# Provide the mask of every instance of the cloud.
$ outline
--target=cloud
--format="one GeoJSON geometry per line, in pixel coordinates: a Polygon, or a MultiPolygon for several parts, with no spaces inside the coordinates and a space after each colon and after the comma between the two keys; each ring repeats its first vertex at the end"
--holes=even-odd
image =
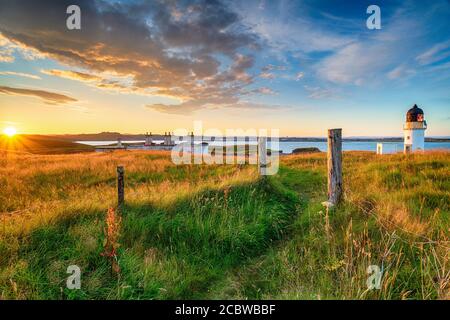
{"type": "Polygon", "coordinates": [[[268,87],[263,87],[259,88],[253,91],[260,94],[268,95],[272,95],[276,94],[276,92],[270,88],[268,87]]]}
{"type": "Polygon", "coordinates": [[[56,105],[61,104],[65,104],[78,101],[77,99],[62,94],[41,90],[30,89],[22,88],[16,88],[5,86],[0,86],[0,94],[13,95],[30,96],[37,97],[41,99],[46,103],[56,105]]]}
{"type": "Polygon", "coordinates": [[[8,52],[2,49],[0,49],[0,62],[5,62],[9,63],[14,62],[14,57],[8,52]]]}
{"type": "Polygon", "coordinates": [[[445,63],[444,63],[428,68],[428,71],[431,72],[440,71],[450,69],[450,61],[445,63]]]}
{"type": "Polygon", "coordinates": [[[275,77],[276,76],[272,73],[268,72],[264,72],[262,73],[258,76],[264,79],[274,79],[275,77]]]}
{"type": "Polygon", "coordinates": [[[156,104],[146,105],[145,108],[162,113],[180,115],[188,115],[192,113],[201,109],[205,109],[204,105],[200,105],[193,103],[182,103],[178,105],[156,104]]]}
{"type": "Polygon", "coordinates": [[[450,57],[450,40],[449,40],[442,42],[435,45],[429,49],[417,56],[416,59],[421,65],[426,65],[434,63],[445,59],[449,57],[450,57]]]}
{"type": "Polygon", "coordinates": [[[239,101],[236,99],[229,100],[228,98],[219,98],[211,103],[210,104],[210,99],[200,100],[202,99],[191,100],[177,104],[152,104],[144,106],[149,109],[163,113],[172,114],[184,115],[188,115],[199,110],[206,109],[213,109],[222,108],[227,106],[233,103],[237,103],[239,101]]]}
{"type": "Polygon", "coordinates": [[[425,39],[431,33],[442,27],[438,25],[436,15],[448,16],[448,4],[443,1],[438,1],[432,6],[428,6],[423,2],[408,2],[397,8],[391,16],[383,19],[382,30],[362,33],[359,38],[335,50],[332,54],[316,64],[316,74],[321,78],[335,83],[361,85],[369,82],[373,83],[377,81],[381,82],[385,80],[385,74],[391,80],[404,77],[410,77],[416,73],[417,62],[424,64],[438,57],[441,59],[447,54],[442,52],[450,43],[444,42],[419,55],[414,59],[421,47],[427,45],[425,39]]]}
{"type": "Polygon", "coordinates": [[[174,114],[178,114],[187,115],[202,109],[214,109],[223,108],[235,104],[239,103],[239,99],[231,93],[235,92],[235,88],[229,88],[230,94],[223,94],[215,92],[214,90],[209,93],[209,95],[203,98],[190,99],[179,104],[154,104],[146,105],[146,108],[163,113],[174,114]]]}
{"type": "Polygon", "coordinates": [[[302,78],[304,77],[304,73],[302,72],[298,72],[296,75],[295,80],[298,81],[302,78]]]}
{"type": "MultiPolygon", "coordinates": [[[[133,80],[129,85],[130,90],[149,90],[155,95],[163,95],[182,100],[185,104],[180,105],[188,109],[206,107],[219,101],[239,101],[245,87],[254,81],[254,77],[249,72],[253,65],[253,53],[261,48],[260,38],[242,23],[240,15],[220,0],[169,1],[142,1],[114,2],[83,0],[75,1],[82,9],[82,31],[68,31],[63,18],[68,5],[75,4],[73,0],[14,1],[0,0],[0,31],[8,40],[18,44],[22,48],[30,48],[65,65],[85,69],[87,73],[58,70],[47,71],[51,74],[70,79],[92,82],[99,81],[94,75],[106,73],[114,74],[120,77],[129,77],[133,80]]],[[[122,86],[107,79],[99,83],[100,88],[122,86]]]]}
{"type": "Polygon", "coordinates": [[[179,105],[154,104],[150,105],[146,105],[145,108],[163,113],[177,115],[189,115],[194,112],[205,109],[214,109],[218,108],[225,109],[230,109],[257,110],[266,110],[279,111],[291,109],[289,106],[277,105],[264,104],[260,103],[255,103],[247,101],[239,101],[239,102],[228,104],[226,103],[219,106],[216,104],[203,106],[194,102],[183,103],[179,105]]]}
{"type": "Polygon", "coordinates": [[[309,93],[308,97],[312,99],[324,99],[336,97],[336,96],[335,92],[329,89],[327,89],[319,87],[312,87],[305,85],[304,87],[306,91],[310,92],[309,93]]]}
{"type": "Polygon", "coordinates": [[[80,72],[68,70],[64,70],[52,69],[50,70],[41,70],[42,73],[63,78],[74,80],[86,82],[93,82],[102,80],[102,78],[91,74],[80,72]]]}
{"type": "Polygon", "coordinates": [[[275,111],[279,112],[280,111],[286,111],[292,109],[292,107],[291,106],[283,105],[276,105],[260,103],[256,103],[248,101],[240,101],[239,103],[227,106],[227,108],[234,109],[252,110],[257,111],[275,111]]]}
{"type": "Polygon", "coordinates": [[[38,79],[36,80],[42,79],[39,76],[31,74],[18,72],[8,71],[2,71],[1,73],[0,71],[0,75],[8,75],[15,76],[24,77],[32,79],[38,79]]]}
{"type": "Polygon", "coordinates": [[[15,59],[13,55],[14,49],[12,46],[12,44],[7,38],[3,37],[1,33],[0,34],[0,62],[5,62],[9,63],[14,62],[15,59]]]}
{"type": "Polygon", "coordinates": [[[401,65],[388,72],[388,74],[387,75],[389,79],[405,79],[410,77],[416,74],[416,72],[414,69],[410,68],[405,65],[401,65]]]}
{"type": "Polygon", "coordinates": [[[280,76],[280,71],[284,71],[288,69],[288,67],[284,65],[277,65],[269,64],[261,68],[261,72],[259,75],[260,78],[265,79],[271,80],[276,78],[276,77],[280,76]]]}
{"type": "Polygon", "coordinates": [[[269,64],[265,66],[262,69],[263,72],[276,71],[283,71],[287,69],[287,67],[283,65],[277,65],[269,64]]]}
{"type": "Polygon", "coordinates": [[[292,81],[298,81],[302,79],[304,77],[305,73],[303,72],[298,72],[294,73],[290,72],[289,73],[285,73],[280,75],[279,77],[285,80],[292,81]]]}
{"type": "Polygon", "coordinates": [[[127,93],[133,92],[138,93],[145,93],[140,90],[136,88],[131,87],[118,80],[112,80],[104,79],[101,81],[96,83],[96,87],[103,89],[118,90],[127,93]]]}
{"type": "Polygon", "coordinates": [[[148,92],[144,89],[133,86],[132,82],[129,77],[115,77],[111,75],[95,75],[90,73],[68,70],[64,70],[54,69],[46,70],[42,69],[41,72],[48,75],[55,76],[76,81],[79,81],[92,86],[100,89],[111,90],[115,92],[128,93],[134,93],[146,95],[152,95],[152,91],[148,92]]]}
{"type": "Polygon", "coordinates": [[[257,5],[254,0],[239,2],[234,4],[242,13],[244,22],[262,38],[272,49],[276,55],[280,55],[283,60],[287,53],[294,53],[307,54],[315,52],[323,52],[335,50],[351,42],[352,37],[333,31],[337,28],[332,28],[324,23],[320,23],[306,14],[298,15],[298,12],[306,13],[308,9],[303,2],[275,1],[266,4],[264,10],[254,10],[257,5]]]}
{"type": "Polygon", "coordinates": [[[38,50],[27,46],[21,45],[7,38],[0,33],[0,62],[13,63],[15,60],[14,52],[20,54],[24,59],[29,60],[33,60],[45,58],[38,50]]]}
{"type": "Polygon", "coordinates": [[[374,75],[385,69],[387,65],[393,63],[394,59],[386,48],[375,43],[371,44],[369,43],[354,43],[346,46],[331,56],[320,62],[317,69],[317,74],[322,78],[337,83],[353,84],[360,85],[369,79],[374,80],[374,75]]]}

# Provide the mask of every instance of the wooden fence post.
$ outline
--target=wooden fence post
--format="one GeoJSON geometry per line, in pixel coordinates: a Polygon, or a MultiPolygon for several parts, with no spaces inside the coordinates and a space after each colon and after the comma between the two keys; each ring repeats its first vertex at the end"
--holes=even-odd
{"type": "Polygon", "coordinates": [[[119,210],[123,205],[124,201],[124,167],[122,166],[118,166],[117,169],[117,178],[118,202],[118,206],[119,210]]]}
{"type": "Polygon", "coordinates": [[[266,175],[267,157],[267,137],[258,137],[258,162],[259,174],[262,175],[266,175]]]}
{"type": "Polygon", "coordinates": [[[340,202],[342,195],[342,133],[342,129],[328,129],[328,149],[327,154],[328,176],[328,201],[331,206],[336,205],[340,202]]]}
{"type": "Polygon", "coordinates": [[[194,134],[195,133],[191,132],[190,138],[190,142],[191,146],[190,144],[191,152],[191,157],[193,157],[195,152],[195,146],[194,141],[195,139],[194,134]]]}

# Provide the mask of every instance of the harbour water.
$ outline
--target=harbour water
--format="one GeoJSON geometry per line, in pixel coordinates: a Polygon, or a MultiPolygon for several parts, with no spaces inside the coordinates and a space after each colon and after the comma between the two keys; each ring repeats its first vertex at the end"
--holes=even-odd
{"type": "MultiPolygon", "coordinates": [[[[280,150],[284,153],[291,153],[295,148],[316,147],[322,151],[327,151],[327,142],[315,142],[282,141],[273,144],[269,142],[267,147],[276,150],[280,150]]],[[[377,141],[343,141],[343,151],[376,151],[377,141]]],[[[383,153],[394,153],[403,151],[403,142],[383,142],[383,153]]],[[[425,142],[425,150],[444,149],[450,149],[450,142],[425,142]]],[[[117,144],[117,141],[76,141],[79,143],[95,146],[113,145],[117,144]]],[[[219,146],[225,144],[220,141],[214,141],[209,144],[213,146],[219,146]]],[[[144,143],[144,140],[134,140],[132,141],[123,141],[123,143],[144,143]]],[[[164,140],[154,140],[153,142],[157,144],[162,144],[164,140]]],[[[245,144],[244,140],[238,140],[235,144],[245,144]]],[[[227,145],[231,145],[235,143],[232,141],[227,143],[227,145]]],[[[250,144],[255,144],[255,142],[251,142],[250,144]]]]}

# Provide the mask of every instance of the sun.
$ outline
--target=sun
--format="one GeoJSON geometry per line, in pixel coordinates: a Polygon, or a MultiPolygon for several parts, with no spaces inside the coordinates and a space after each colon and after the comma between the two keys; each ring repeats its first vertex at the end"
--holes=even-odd
{"type": "Polygon", "coordinates": [[[17,130],[13,127],[6,127],[3,131],[4,134],[10,137],[14,136],[15,134],[16,136],[17,130]]]}

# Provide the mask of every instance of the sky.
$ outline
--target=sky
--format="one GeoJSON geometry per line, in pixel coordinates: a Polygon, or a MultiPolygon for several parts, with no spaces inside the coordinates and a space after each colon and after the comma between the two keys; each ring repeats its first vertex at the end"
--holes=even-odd
{"type": "Polygon", "coordinates": [[[0,0],[0,127],[14,126],[20,133],[54,134],[111,131],[125,133],[165,132],[183,128],[191,131],[195,121],[202,121],[203,129],[279,129],[281,136],[325,136],[328,128],[343,128],[343,136],[401,136],[406,112],[415,102],[423,109],[428,125],[427,136],[450,136],[450,1],[326,1],[322,0],[274,1],[257,0],[209,1],[41,0],[0,0]],[[68,30],[66,22],[70,15],[66,13],[67,6],[77,4],[81,11],[81,30],[68,30]],[[366,24],[368,17],[367,9],[372,4],[379,5],[382,29],[369,29],[366,24]]]}

